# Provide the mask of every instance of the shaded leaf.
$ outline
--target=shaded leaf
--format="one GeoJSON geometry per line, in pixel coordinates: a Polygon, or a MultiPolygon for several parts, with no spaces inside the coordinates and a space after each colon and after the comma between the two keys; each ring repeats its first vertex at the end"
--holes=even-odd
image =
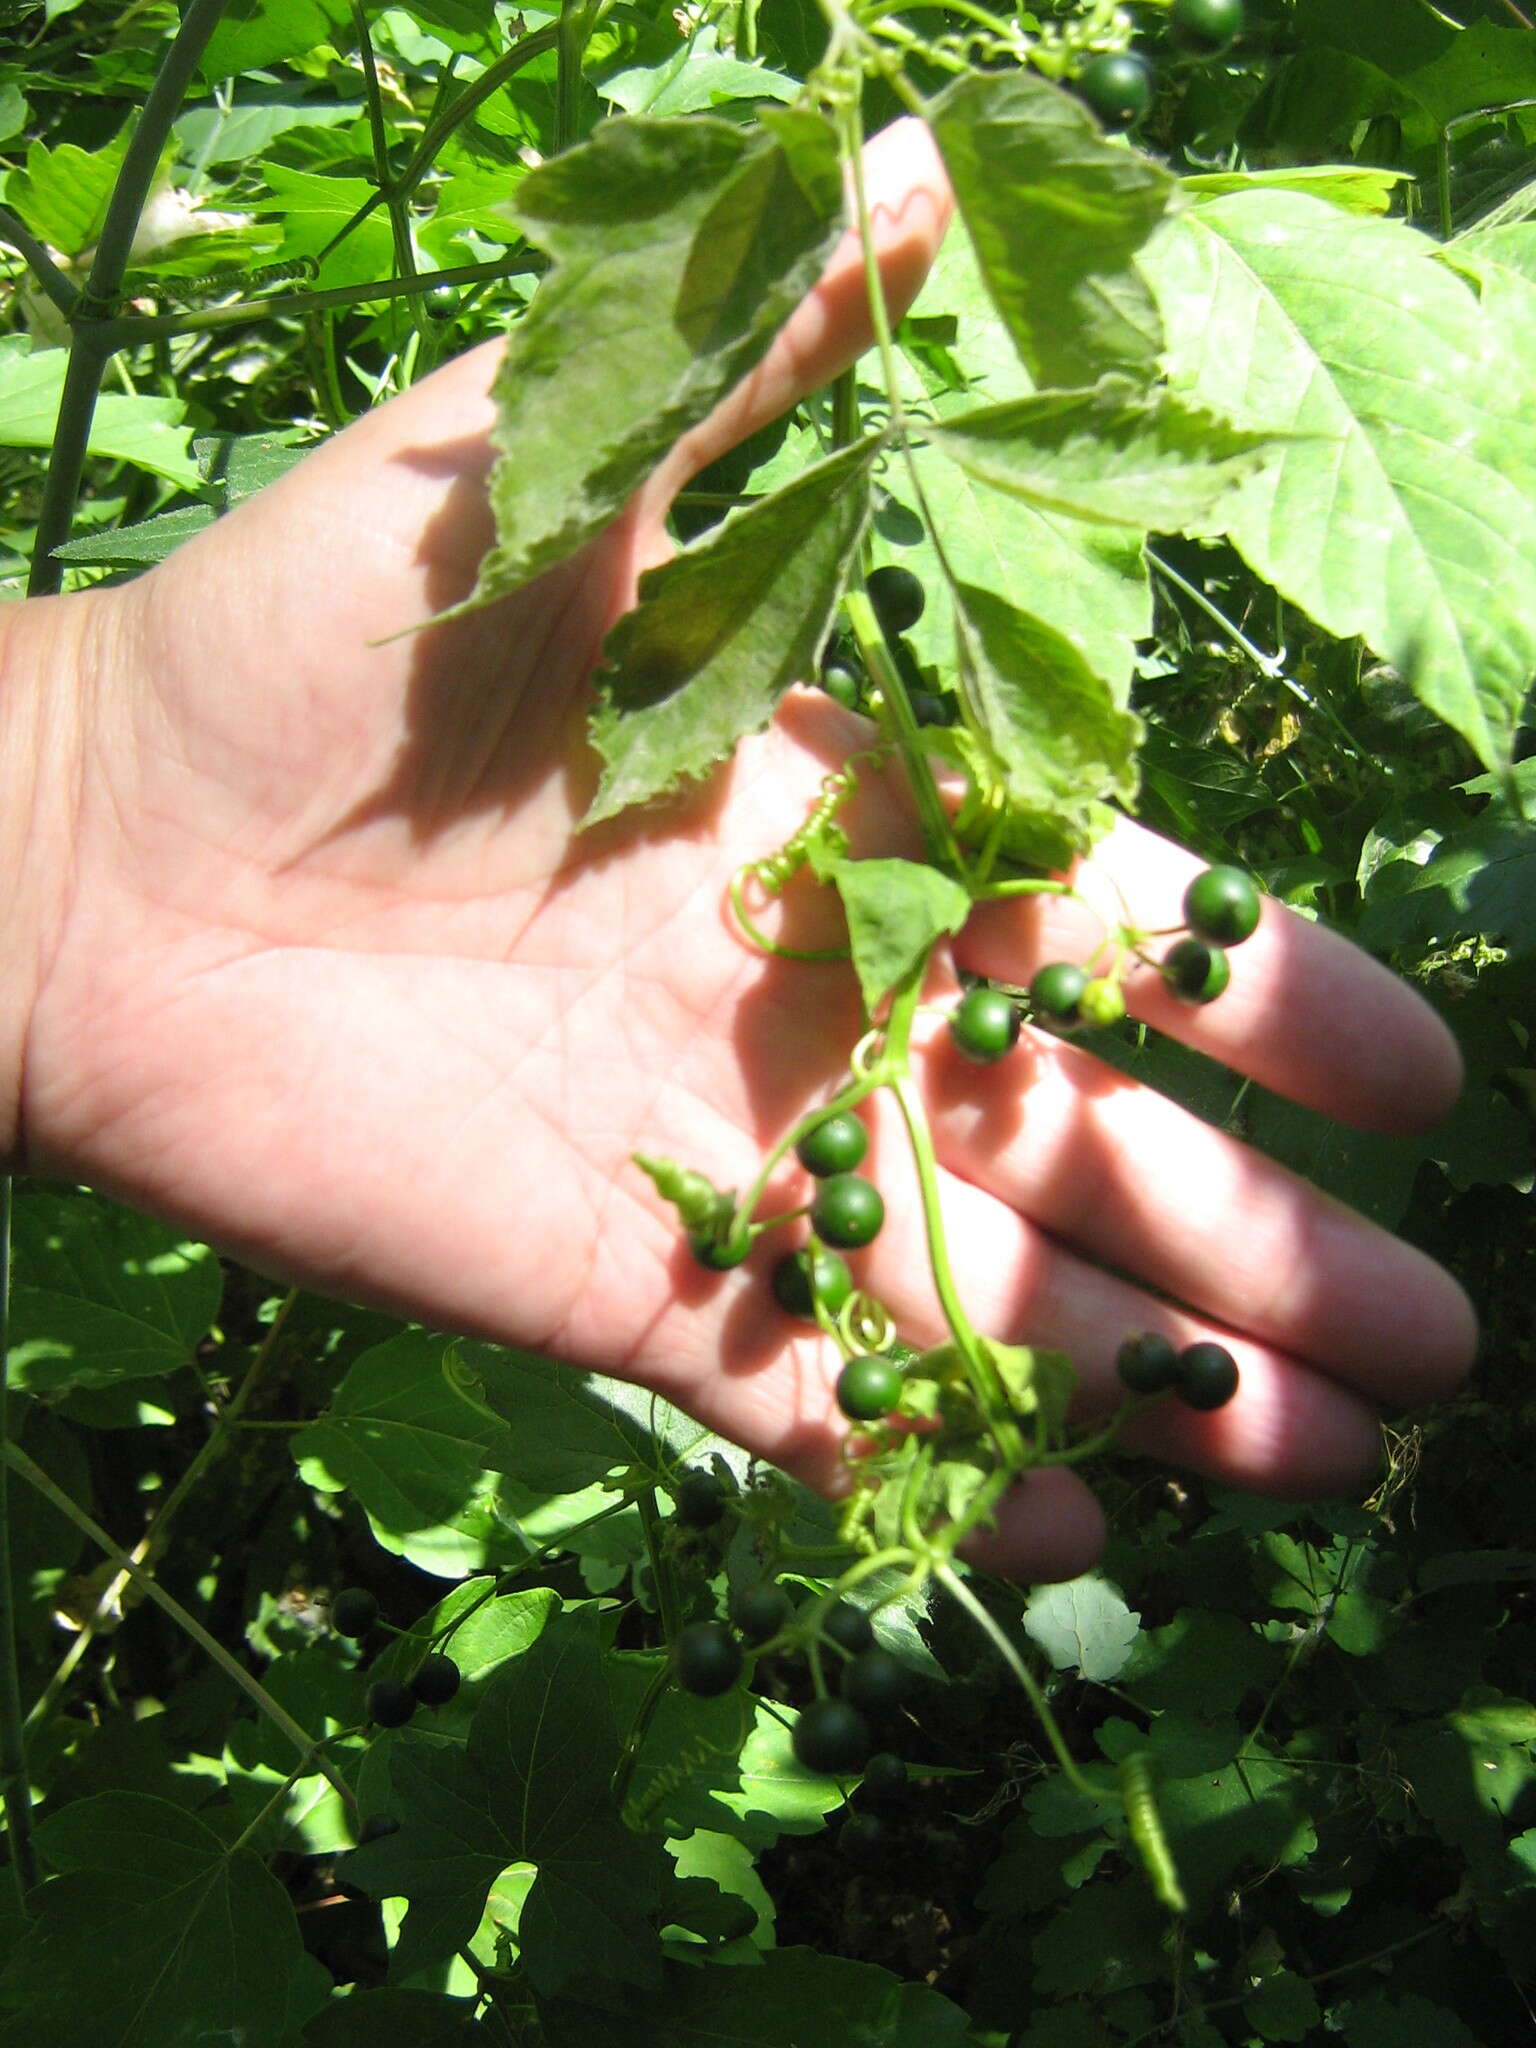
{"type": "Polygon", "coordinates": [[[609,672],[602,676],[590,733],[606,767],[586,825],[662,794],[727,757],[740,737],[765,725],[788,686],[812,671],[867,517],[869,472],[880,443],[874,438],[826,459],[766,499],[738,513],[666,565],[641,576],[639,606],[622,618],[603,644],[609,672]]]}
{"type": "Polygon", "coordinates": [[[1264,435],[1236,427],[1166,391],[1145,392],[1122,376],[1108,376],[1088,390],[1042,392],[998,406],[953,416],[926,430],[930,443],[977,479],[1046,510],[1097,523],[1179,532],[1202,528],[1233,486],[1258,468],[1272,445],[1264,435]]]}
{"type": "Polygon", "coordinates": [[[1028,70],[963,76],[932,101],[928,114],[989,291],[1008,326],[1021,358],[1037,383],[1078,387],[1105,369],[1125,369],[1150,381],[1162,342],[1157,309],[1132,260],[1160,221],[1175,189],[1170,177],[1143,156],[1107,141],[1080,102],[1028,70]]]}
{"type": "Polygon", "coordinates": [[[515,330],[495,380],[497,461],[489,485],[498,538],[483,562],[472,604],[488,602],[566,557],[604,527],[675,440],[758,361],[819,272],[841,224],[842,194],[831,127],[816,114],[785,111],[764,116],[764,129],[750,133],[715,119],[618,119],[526,177],[517,189],[516,212],[528,235],[553,256],[555,268],[515,330]]]}
{"type": "Polygon", "coordinates": [[[868,860],[837,862],[830,871],[846,912],[854,962],[866,1008],[873,1016],[885,995],[915,969],[941,935],[959,933],[971,910],[971,897],[963,886],[932,867],[899,859],[868,860]]]}
{"type": "Polygon", "coordinates": [[[1057,1669],[1078,1669],[1084,1680],[1105,1684],[1121,1674],[1130,1658],[1138,1636],[1139,1616],[1130,1610],[1117,1588],[1095,1572],[1072,1580],[1038,1587],[1031,1592],[1024,1609],[1023,1627],[1057,1669]]]}

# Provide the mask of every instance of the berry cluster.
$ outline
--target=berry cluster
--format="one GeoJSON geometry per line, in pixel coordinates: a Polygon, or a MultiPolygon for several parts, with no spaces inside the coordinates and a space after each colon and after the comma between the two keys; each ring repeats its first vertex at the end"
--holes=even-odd
{"type": "MultiPolygon", "coordinates": [[[[1156,82],[1153,66],[1133,50],[1104,53],[1090,59],[1076,75],[1076,90],[1106,129],[1116,133],[1131,130],[1143,120],[1151,107],[1156,82]]],[[[1211,58],[1223,52],[1244,29],[1244,0],[1171,0],[1170,19],[1177,44],[1199,58],[1211,58]]]]}
{"type": "MultiPolygon", "coordinates": [[[[433,1708],[444,1706],[456,1696],[463,1678],[459,1667],[449,1655],[436,1651],[425,1654],[408,1680],[384,1678],[372,1682],[365,1697],[368,1723],[380,1728],[401,1728],[412,1718],[418,1706],[433,1708]]],[[[337,1593],[331,1603],[331,1625],[337,1634],[361,1641],[380,1624],[380,1605],[373,1592],[353,1586],[337,1593]]]]}
{"type": "Polygon", "coordinates": [[[814,1648],[817,1674],[822,1657],[829,1652],[841,1664],[837,1691],[819,1690],[799,1713],[792,1736],[793,1753],[804,1768],[822,1775],[849,1776],[865,1769],[874,1747],[873,1727],[889,1720],[903,1702],[908,1689],[908,1673],[900,1660],[877,1643],[869,1614],[851,1601],[837,1599],[814,1614],[809,1625],[799,1619],[788,1594],[771,1579],[766,1579],[733,1601],[730,1625],[717,1619],[689,1622],[677,1632],[672,1645],[673,1672],[679,1686],[698,1697],[717,1697],[732,1690],[769,1651],[814,1648]]]}

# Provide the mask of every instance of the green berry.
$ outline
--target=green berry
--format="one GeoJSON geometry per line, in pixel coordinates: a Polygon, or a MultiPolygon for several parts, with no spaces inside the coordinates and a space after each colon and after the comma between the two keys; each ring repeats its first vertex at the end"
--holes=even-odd
{"type": "Polygon", "coordinates": [[[1220,947],[1208,945],[1195,938],[1177,941],[1164,956],[1159,971],[1171,994],[1177,999],[1190,1005],[1203,1005],[1217,999],[1226,989],[1230,980],[1230,964],[1226,954],[1220,947]]]}
{"type": "Polygon", "coordinates": [[[1030,1003],[1040,1016],[1060,1030],[1072,1030],[1082,1021],[1080,1003],[1090,980],[1088,973],[1078,965],[1068,962],[1055,962],[1042,967],[1032,979],[1029,989],[1030,1003]]]}
{"type": "Polygon", "coordinates": [[[888,1804],[898,1800],[907,1788],[909,1781],[908,1767],[903,1759],[888,1751],[882,1751],[871,1756],[865,1766],[860,1795],[877,1804],[888,1804]]]}
{"type": "Polygon", "coordinates": [[[682,1474],[674,1490],[674,1511],[677,1522],[684,1528],[705,1529],[717,1525],[726,1513],[727,1493],[720,1481],[710,1472],[695,1470],[682,1474]]]}
{"type": "Polygon", "coordinates": [[[796,1146],[796,1156],[806,1171],[819,1178],[851,1172],[861,1164],[868,1150],[868,1132],[862,1121],[852,1113],[840,1112],[826,1117],[810,1129],[796,1146]]]}
{"type": "Polygon", "coordinates": [[[824,666],[821,675],[821,688],[836,702],[847,710],[857,712],[862,708],[862,682],[858,673],[845,661],[833,661],[824,666]]]}
{"type": "Polygon", "coordinates": [[[459,1667],[451,1657],[442,1653],[432,1653],[425,1658],[410,1680],[410,1690],[421,1705],[437,1708],[449,1702],[459,1690],[462,1675],[459,1667]]]}
{"type": "Polygon", "coordinates": [[[786,1626],[793,1614],[793,1607],[788,1595],[778,1586],[769,1581],[738,1595],[732,1607],[732,1620],[747,1642],[756,1646],[774,1637],[786,1626]]]}
{"type": "Polygon", "coordinates": [[[792,1735],[793,1754],[805,1769],[823,1775],[853,1775],[860,1771],[869,1754],[871,1745],[867,1723],[856,1707],[843,1699],[825,1698],[811,1701],[801,1712],[792,1735]]]}
{"type": "Polygon", "coordinates": [[[838,1830],[837,1843],[840,1853],[861,1869],[874,1867],[884,1860],[889,1848],[889,1829],[877,1815],[860,1812],[849,1812],[838,1830]]]}
{"type": "Polygon", "coordinates": [[[812,1322],[816,1320],[813,1292],[827,1314],[835,1318],[852,1293],[852,1278],[846,1263],[833,1252],[818,1247],[813,1254],[808,1250],[801,1250],[780,1261],[772,1278],[772,1291],[779,1306],[792,1316],[812,1322]]]}
{"type": "Polygon", "coordinates": [[[867,594],[883,631],[890,637],[898,637],[911,629],[922,616],[926,605],[925,591],[918,577],[908,568],[888,564],[872,571],[867,582],[867,594]]]}
{"type": "Polygon", "coordinates": [[[846,1669],[843,1678],[843,1695],[866,1715],[876,1719],[894,1712],[901,1703],[907,1691],[907,1670],[893,1654],[878,1645],[859,1653],[846,1669]]]}
{"type": "Polygon", "coordinates": [[[873,1183],[855,1174],[842,1172],[822,1181],[810,1211],[811,1225],[826,1243],[844,1249],[857,1249],[868,1245],[878,1234],[884,1221],[885,1209],[883,1199],[873,1183]]]}
{"type": "Polygon", "coordinates": [[[1245,941],[1258,926],[1262,901],[1257,887],[1245,872],[1233,866],[1217,865],[1194,877],[1183,894],[1183,915],[1192,935],[1210,946],[1229,947],[1245,941]]]}
{"type": "Polygon", "coordinates": [[[1000,990],[982,984],[968,990],[948,1019],[951,1039],[962,1056],[978,1064],[995,1063],[1013,1049],[1020,1035],[1022,1019],[1016,1004],[1000,990]]]}
{"type": "Polygon", "coordinates": [[[902,1375],[896,1363],[883,1355],[865,1354],[848,1360],[836,1381],[836,1398],[842,1413],[850,1420],[872,1422],[882,1419],[898,1405],[903,1385],[902,1375]]]}
{"type": "Polygon", "coordinates": [[[341,1590],[331,1602],[331,1624],[336,1633],[354,1639],[366,1636],[378,1621],[380,1609],[378,1599],[367,1589],[354,1587],[341,1590]]]}
{"type": "Polygon", "coordinates": [[[1175,1391],[1178,1399],[1187,1406],[1201,1412],[1213,1411],[1226,1405],[1236,1394],[1239,1382],[1238,1368],[1232,1354],[1222,1346],[1213,1342],[1199,1342],[1188,1347],[1178,1355],[1175,1391]]]}
{"type": "Polygon", "coordinates": [[[909,690],[909,703],[915,723],[920,727],[948,727],[957,723],[959,716],[958,706],[951,697],[924,690],[909,690]]]}
{"type": "Polygon", "coordinates": [[[687,1624],[679,1631],[673,1646],[673,1662],[678,1681],[684,1690],[699,1697],[716,1697],[730,1691],[739,1679],[744,1662],[741,1646],[727,1627],[715,1620],[687,1624]]]}
{"type": "Polygon", "coordinates": [[[1116,1359],[1116,1370],[1124,1386],[1133,1393],[1149,1395],[1164,1392],[1173,1386],[1178,1376],[1178,1354],[1166,1338],[1155,1332],[1146,1332],[1126,1340],[1120,1347],[1116,1359]]]}
{"type": "Polygon", "coordinates": [[[412,1718],[418,1702],[409,1685],[398,1679],[380,1679],[370,1686],[366,1695],[366,1710],[368,1721],[381,1728],[396,1728],[404,1725],[412,1718]]]}
{"type": "Polygon", "coordinates": [[[1202,54],[1214,55],[1227,46],[1243,29],[1245,24],[1243,0],[1172,0],[1170,18],[1176,37],[1202,54]]]}
{"type": "Polygon", "coordinates": [[[875,1640],[872,1622],[865,1610],[846,1600],[838,1600],[820,1624],[823,1637],[852,1655],[858,1655],[871,1647],[875,1640]]]}
{"type": "Polygon", "coordinates": [[[1123,991],[1118,981],[1108,977],[1089,979],[1082,992],[1078,1007],[1083,1023],[1094,1028],[1106,1028],[1122,1021],[1126,1013],[1126,1004],[1123,991]]]}
{"type": "Polygon", "coordinates": [[[1134,127],[1147,113],[1153,97],[1153,72],[1146,60],[1132,52],[1101,55],[1091,60],[1077,77],[1078,92],[1107,130],[1120,131],[1134,127]]]}
{"type": "Polygon", "coordinates": [[[451,284],[440,284],[428,288],[422,295],[423,309],[429,319],[441,322],[448,322],[456,318],[461,306],[461,294],[459,288],[451,284]]]}

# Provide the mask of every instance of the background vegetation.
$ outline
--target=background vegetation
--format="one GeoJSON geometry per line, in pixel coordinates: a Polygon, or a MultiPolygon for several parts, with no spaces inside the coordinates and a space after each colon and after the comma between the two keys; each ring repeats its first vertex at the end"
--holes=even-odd
{"type": "MultiPolygon", "coordinates": [[[[813,1550],[835,1534],[826,1510],[645,1396],[272,1286],[81,1188],[25,1183],[16,1191],[10,1343],[10,1590],[35,1837],[9,1843],[17,1884],[0,1907],[0,2040],[111,2044],[581,2043],[1018,2043],[1020,2048],[1343,2041],[1350,2048],[1496,2048],[1531,2037],[1536,1920],[1536,1549],[1532,1549],[1536,868],[1528,683],[1536,662],[1536,564],[1515,507],[1535,503],[1536,31],[1512,0],[1249,0],[1246,32],[1214,61],[1195,62],[1159,9],[1036,8],[1027,31],[1098,16],[1154,59],[1158,94],[1136,141],[1208,204],[1322,208],[1347,247],[1352,311],[1278,261],[1230,318],[1328,377],[1346,432],[1382,460],[1389,504],[1423,540],[1422,577],[1489,624],[1463,682],[1415,657],[1403,591],[1374,589],[1365,551],[1308,486],[1269,560],[1251,535],[1137,537],[1114,628],[1133,646],[1144,818],[1393,960],[1452,1021],[1470,1070],[1457,1115],[1423,1142],[1344,1133],[1126,1025],[1109,1054],[1422,1245],[1464,1278],[1486,1325],[1478,1377],[1457,1401],[1389,1426],[1386,1474],[1371,1499],[1284,1508],[1116,1463],[1099,1480],[1115,1529],[1103,1569],[1067,1588],[976,1587],[1049,1694],[1085,1764],[1150,1742],[1191,1911],[1172,1924],[1127,1851],[1119,1813],[1064,1786],[1011,1678],[947,1608],[885,1607],[880,1637],[912,1677],[890,1736],[910,1775],[884,1802],[801,1769],[781,1718],[805,1693],[787,1661],[748,1695],[640,1703],[665,1667],[665,1624],[749,1583],[766,1531],[813,1550]],[[365,1692],[450,1626],[463,1689],[399,1736],[365,1727],[365,1692]],[[1455,488],[1483,543],[1424,523],[1460,431],[1487,416],[1503,438],[1455,488]],[[1485,316],[1480,356],[1414,304],[1406,277],[1470,281],[1485,316]],[[334,1629],[328,1601],[344,1585],[376,1593],[385,1619],[358,1642],[334,1629]],[[718,1478],[728,1511],[706,1527],[674,1507],[685,1470],[718,1478]],[[1486,590],[1457,599],[1455,576],[1482,544],[1486,590]]],[[[335,0],[256,0],[219,12],[184,93],[113,303],[79,308],[132,132],[180,22],[173,7],[8,3],[0,100],[0,571],[9,585],[133,574],[443,356],[519,318],[545,265],[508,205],[522,176],[615,113],[712,114],[738,125],[795,96],[826,43],[823,15],[797,0],[699,10],[434,0],[370,11],[335,0]],[[96,350],[107,384],[88,422],[66,394],[66,362],[96,350]]],[[[898,336],[906,372],[934,403],[1003,375],[961,268],[946,261],[898,336]]],[[[791,473],[823,421],[813,404],[707,475],[679,518],[685,536],[791,473]]],[[[1175,253],[1151,265],[1184,381],[1220,409],[1220,348],[1197,366],[1175,253]]],[[[893,484],[876,547],[931,574],[924,534],[893,484]]],[[[895,11],[928,34],[963,30],[964,16],[895,11]]],[[[918,633],[914,655],[940,676],[946,651],[918,633]]],[[[1017,543],[1020,581],[1052,575],[1017,543]]],[[[868,127],[896,109],[870,85],[868,127]]]]}

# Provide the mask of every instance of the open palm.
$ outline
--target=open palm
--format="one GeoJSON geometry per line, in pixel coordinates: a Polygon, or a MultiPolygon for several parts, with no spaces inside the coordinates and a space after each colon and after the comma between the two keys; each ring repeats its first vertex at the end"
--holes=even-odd
{"type": "MultiPolygon", "coordinates": [[[[698,794],[658,815],[577,834],[595,779],[583,730],[600,639],[665,549],[666,506],[690,474],[855,356],[867,337],[857,253],[847,246],[765,363],[583,554],[488,611],[388,641],[467,592],[486,541],[490,352],[472,353],[358,424],[134,586],[94,597],[76,644],[93,691],[71,830],[70,884],[27,1046],[22,1118],[31,1166],[76,1175],[168,1215],[274,1274],[655,1385],[713,1427],[819,1484],[836,1479],[829,1349],[773,1308],[762,1277],[774,1248],[722,1277],[699,1272],[630,1154],[667,1152],[739,1186],[786,1124],[840,1078],[859,1020],[849,975],[762,958],[741,943],[721,910],[727,878],[791,834],[859,728],[819,694],[793,692],[779,721],[698,794]]],[[[1128,1329],[1222,1335],[1245,1366],[1241,1399],[1221,1415],[1149,1421],[1146,1442],[1225,1477],[1282,1490],[1326,1490],[1352,1480],[1374,1454],[1371,1400],[1439,1390],[1467,1363],[1472,1325],[1462,1296],[1429,1263],[1076,1049],[1042,1040],[996,1070],[965,1069],[933,1034],[919,1058],[942,1159],[960,1283],[982,1327],[1071,1347],[1093,1394],[1128,1329]]],[[[1270,906],[1228,998],[1195,1017],[1147,987],[1137,1011],[1298,1098],[1368,1125],[1410,1125],[1443,1111],[1455,1089],[1456,1057],[1431,1016],[1361,955],[1270,906]]],[[[948,195],[924,134],[907,123],[873,149],[870,168],[888,292],[910,298],[943,234],[948,195]]],[[[1096,1510],[1076,1481],[1056,1473],[1011,1504],[998,1560],[1040,1576],[1082,1569],[1101,1536],[1096,1510]]],[[[895,1137],[876,1120],[876,1151],[893,1218],[860,1273],[920,1340],[939,1328],[895,1137]]],[[[960,964],[1017,979],[1074,942],[1071,911],[980,915],[966,934],[960,964]]],[[[1147,923],[1171,921],[1192,860],[1126,825],[1099,863],[1147,923]]],[[[903,851],[914,833],[895,785],[869,790],[853,818],[859,851],[903,851]]]]}

